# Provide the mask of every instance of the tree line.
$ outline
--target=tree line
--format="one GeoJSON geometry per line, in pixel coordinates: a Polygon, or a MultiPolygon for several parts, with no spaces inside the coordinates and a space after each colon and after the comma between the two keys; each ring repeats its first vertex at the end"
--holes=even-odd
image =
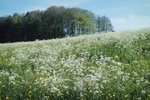
{"type": "Polygon", "coordinates": [[[50,7],[44,11],[37,10],[29,12],[28,12],[25,14],[19,14],[15,13],[11,16],[12,15],[1,17],[0,18],[0,43],[10,42],[29,41],[33,41],[37,39],[41,40],[43,39],[62,38],[66,36],[76,36],[82,34],[91,34],[97,32],[108,32],[113,31],[113,25],[112,25],[110,20],[105,16],[97,16],[93,13],[87,10],[79,8],[70,8],[51,6],[53,7],[50,7]]]}

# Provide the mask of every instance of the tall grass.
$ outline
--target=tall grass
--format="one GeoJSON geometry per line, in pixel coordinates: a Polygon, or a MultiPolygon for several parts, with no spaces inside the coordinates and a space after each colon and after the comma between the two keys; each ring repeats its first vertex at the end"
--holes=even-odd
{"type": "Polygon", "coordinates": [[[150,35],[150,29],[144,29],[137,31],[130,31],[115,33],[110,33],[90,35],[86,35],[70,38],[52,40],[46,41],[24,42],[20,43],[4,44],[0,44],[0,100],[10,99],[13,100],[73,100],[114,100],[137,100],[150,100],[150,35]]]}

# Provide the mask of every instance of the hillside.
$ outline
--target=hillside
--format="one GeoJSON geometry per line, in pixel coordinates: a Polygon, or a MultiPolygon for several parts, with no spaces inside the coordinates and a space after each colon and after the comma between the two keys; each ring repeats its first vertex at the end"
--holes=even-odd
{"type": "Polygon", "coordinates": [[[57,39],[41,41],[16,43],[0,44],[0,100],[9,99],[23,100],[27,99],[34,100],[95,100],[111,100],[109,99],[118,100],[146,100],[150,99],[150,29],[143,29],[136,31],[130,31],[114,33],[106,33],[90,35],[85,35],[71,38],[69,37],[62,39],[57,39]]]}

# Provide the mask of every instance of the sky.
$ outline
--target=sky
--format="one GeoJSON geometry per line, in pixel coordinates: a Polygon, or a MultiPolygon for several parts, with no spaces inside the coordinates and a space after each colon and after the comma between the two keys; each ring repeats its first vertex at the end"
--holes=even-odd
{"type": "Polygon", "coordinates": [[[0,0],[0,16],[4,16],[11,15],[15,13],[19,13],[20,14],[25,13],[29,11],[36,10],[46,10],[48,7],[53,6],[58,6],[73,7],[77,7],[89,10],[97,15],[103,16],[104,15],[108,17],[111,21],[114,27],[114,30],[117,31],[132,30],[137,29],[150,27],[150,10],[149,12],[150,6],[150,0],[0,0]]]}

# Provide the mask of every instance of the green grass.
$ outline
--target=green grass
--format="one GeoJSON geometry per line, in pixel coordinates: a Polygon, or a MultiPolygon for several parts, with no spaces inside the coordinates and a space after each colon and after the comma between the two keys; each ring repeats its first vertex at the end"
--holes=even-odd
{"type": "Polygon", "coordinates": [[[28,42],[16,43],[0,44],[0,100],[10,99],[11,100],[52,100],[111,100],[109,99],[116,100],[150,100],[150,29],[143,29],[136,31],[130,31],[114,33],[106,33],[90,35],[85,35],[76,37],[52,40],[42,41],[28,42]]]}

